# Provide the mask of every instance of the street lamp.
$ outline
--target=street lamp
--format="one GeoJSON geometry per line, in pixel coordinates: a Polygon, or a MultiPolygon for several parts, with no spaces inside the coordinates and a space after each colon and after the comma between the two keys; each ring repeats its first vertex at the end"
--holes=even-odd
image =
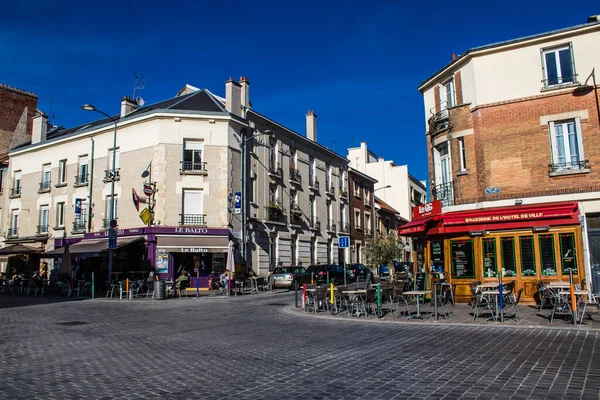
{"type": "Polygon", "coordinates": [[[386,186],[375,189],[374,189],[373,193],[379,190],[384,189],[391,188],[391,185],[386,185],[386,186]]]}
{"type": "Polygon", "coordinates": [[[148,223],[148,227],[152,225],[154,221],[154,211],[153,211],[155,204],[155,194],[157,191],[156,186],[156,182],[152,182],[152,162],[150,162],[148,166],[141,175],[142,178],[148,178],[147,182],[144,186],[144,194],[148,196],[148,209],[151,214],[151,218],[148,223]],[[149,190],[146,189],[149,188],[149,190]]]}
{"type": "Polygon", "coordinates": [[[243,129],[240,135],[239,144],[242,155],[242,161],[240,165],[241,195],[242,199],[241,208],[242,215],[241,219],[242,247],[241,253],[243,261],[247,263],[247,222],[247,190],[246,173],[248,168],[247,165],[247,142],[257,137],[266,135],[270,136],[274,133],[270,130],[266,130],[262,133],[255,134],[248,137],[244,137],[246,131],[243,129]]]}
{"type": "Polygon", "coordinates": [[[118,120],[112,117],[106,113],[98,109],[91,104],[83,104],[82,109],[86,111],[92,111],[97,112],[107,117],[114,124],[113,139],[113,155],[110,175],[111,177],[111,190],[110,198],[111,200],[110,209],[109,242],[109,284],[112,284],[113,260],[113,251],[116,246],[116,232],[115,205],[115,189],[116,167],[116,150],[117,128],[117,124],[118,120]]]}

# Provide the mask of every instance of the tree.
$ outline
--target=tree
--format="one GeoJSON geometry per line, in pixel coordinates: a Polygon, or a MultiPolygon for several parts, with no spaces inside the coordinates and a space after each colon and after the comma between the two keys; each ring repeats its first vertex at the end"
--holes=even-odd
{"type": "Polygon", "coordinates": [[[387,236],[379,235],[367,239],[366,254],[368,263],[377,268],[382,265],[388,265],[391,280],[395,280],[394,260],[402,259],[405,244],[398,235],[397,232],[392,230],[387,236]]]}

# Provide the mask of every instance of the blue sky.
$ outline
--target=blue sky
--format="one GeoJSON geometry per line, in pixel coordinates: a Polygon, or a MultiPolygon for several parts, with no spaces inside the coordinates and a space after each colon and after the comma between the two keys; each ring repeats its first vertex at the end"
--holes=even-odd
{"type": "Polygon", "coordinates": [[[305,132],[305,113],[311,108],[318,116],[318,142],[345,156],[347,148],[357,146],[364,139],[372,151],[399,164],[408,164],[410,172],[419,179],[427,179],[427,158],[423,100],[417,88],[421,82],[450,61],[452,53],[460,54],[473,47],[584,23],[589,15],[600,14],[600,7],[596,1],[576,1],[565,7],[564,2],[542,1],[465,2],[409,2],[389,0],[373,1],[284,1],[168,3],[162,2],[95,2],[93,7],[83,2],[13,2],[3,5],[4,17],[0,29],[0,82],[34,92],[39,96],[38,108],[49,114],[52,97],[56,124],[68,127],[84,123],[95,118],[79,108],[87,102],[111,114],[119,112],[120,98],[133,92],[133,70],[145,77],[146,89],[136,92],[150,103],[172,97],[187,83],[224,95],[224,82],[230,77],[247,76],[251,83],[251,99],[254,109],[301,134],[305,132]]]}

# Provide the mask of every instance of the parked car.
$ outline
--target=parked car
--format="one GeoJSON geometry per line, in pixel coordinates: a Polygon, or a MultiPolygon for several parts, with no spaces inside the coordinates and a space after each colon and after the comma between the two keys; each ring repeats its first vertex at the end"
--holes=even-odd
{"type": "Polygon", "coordinates": [[[314,277],[315,282],[319,283],[323,283],[327,281],[327,277],[329,272],[329,281],[335,284],[339,284],[344,282],[344,268],[334,264],[325,264],[321,265],[317,265],[309,266],[307,270],[308,275],[314,277]]]}
{"type": "Polygon", "coordinates": [[[367,275],[370,271],[364,264],[358,263],[355,263],[346,265],[347,276],[348,274],[348,280],[356,282],[357,278],[363,281],[366,279],[367,275]]]}
{"type": "MultiPolygon", "coordinates": [[[[404,272],[408,272],[412,273],[413,271],[413,263],[411,262],[405,262],[393,261],[396,274],[397,273],[404,272]]],[[[389,278],[389,269],[387,265],[388,264],[384,264],[379,267],[379,276],[381,277],[385,277],[389,278]]]]}
{"type": "Polygon", "coordinates": [[[307,272],[306,268],[298,266],[290,266],[286,267],[279,267],[274,270],[272,275],[273,277],[273,288],[288,288],[293,290],[299,287],[304,284],[309,284],[311,281],[311,276],[307,272]]]}

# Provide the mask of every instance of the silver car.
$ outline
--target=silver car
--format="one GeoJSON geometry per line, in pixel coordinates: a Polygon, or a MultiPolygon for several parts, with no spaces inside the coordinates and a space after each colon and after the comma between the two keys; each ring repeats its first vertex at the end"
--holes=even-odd
{"type": "Polygon", "coordinates": [[[310,277],[307,273],[304,267],[289,266],[291,267],[280,267],[275,269],[272,274],[273,280],[273,288],[284,288],[295,289],[299,287],[305,283],[310,283],[310,277]]]}

